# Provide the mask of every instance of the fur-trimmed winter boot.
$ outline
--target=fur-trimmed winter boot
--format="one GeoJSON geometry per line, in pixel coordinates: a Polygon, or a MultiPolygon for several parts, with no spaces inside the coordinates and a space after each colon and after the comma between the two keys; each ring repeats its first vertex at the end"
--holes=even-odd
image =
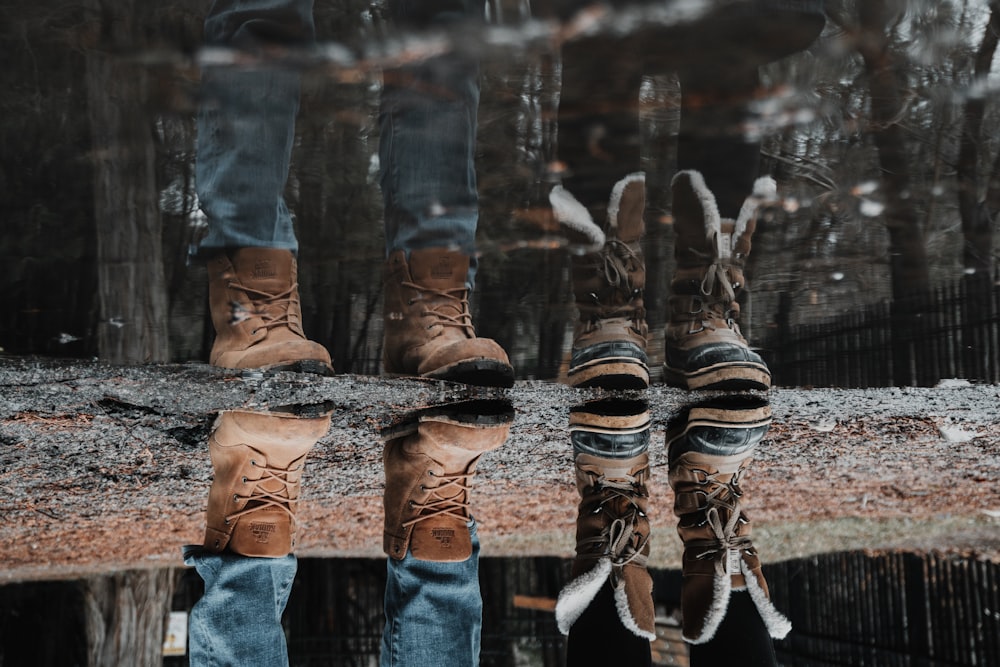
{"type": "Polygon", "coordinates": [[[210,363],[215,366],[236,369],[290,370],[328,375],[333,373],[330,356],[323,346],[307,339],[302,328],[295,256],[288,250],[249,247],[222,251],[208,260],[210,308],[216,336],[210,355],[210,363]]]}
{"type": "Polygon", "coordinates": [[[741,504],[743,493],[740,483],[757,446],[768,430],[771,419],[770,407],[764,402],[737,403],[719,401],[692,407],[685,420],[668,428],[667,439],[670,484],[675,493],[674,512],[679,519],[678,532],[683,542],[681,605],[683,638],[688,642],[700,644],[711,640],[726,614],[732,591],[746,589],[772,637],[783,638],[790,629],[790,623],[770,602],[767,584],[762,573],[760,560],[750,537],[751,523],[741,504]]]}
{"type": "MultiPolygon", "coordinates": [[[[572,258],[574,292],[579,316],[575,329],[571,360],[567,376],[568,384],[578,387],[600,387],[608,389],[645,389],[650,384],[646,348],[648,330],[643,298],[645,283],[645,266],[640,244],[644,233],[645,185],[643,173],[634,173],[618,182],[611,193],[607,211],[608,225],[603,246],[599,251],[572,258]]],[[[578,216],[589,215],[584,209],[578,216]]]]}
{"type": "Polygon", "coordinates": [[[408,551],[417,560],[440,562],[466,561],[472,554],[470,531],[470,484],[481,454],[499,448],[507,438],[514,413],[509,403],[497,401],[477,401],[419,412],[398,426],[384,432],[385,445],[383,455],[386,483],[383,549],[390,558],[402,560],[408,551]]]}
{"type": "Polygon", "coordinates": [[[299,499],[304,464],[308,453],[329,428],[331,416],[306,417],[290,414],[225,411],[216,420],[208,443],[215,475],[209,493],[205,548],[215,553],[227,550],[244,556],[261,557],[282,557],[292,552],[296,544],[296,509],[299,499]]]}
{"type": "Polygon", "coordinates": [[[709,191],[701,174],[695,171],[680,171],[673,180],[673,214],[676,237],[675,251],[677,267],[671,287],[669,320],[665,332],[666,348],[665,379],[669,383],[690,389],[769,389],[771,374],[761,357],[749,347],[740,330],[738,296],[747,287],[743,272],[761,205],[776,198],[775,184],[771,178],[758,179],[754,192],[745,202],[736,220],[721,219],[713,193],[709,191]]]}
{"type": "Polygon", "coordinates": [[[384,279],[384,328],[383,365],[385,373],[392,375],[415,375],[483,386],[508,387],[513,385],[514,371],[504,350],[493,340],[476,336],[469,308],[467,279],[470,259],[466,254],[444,248],[430,248],[410,251],[409,260],[403,251],[393,252],[386,261],[384,279]]]}
{"type": "Polygon", "coordinates": [[[647,514],[649,494],[646,485],[649,475],[648,447],[650,422],[647,404],[637,401],[602,401],[574,409],[571,413],[570,428],[574,453],[577,487],[581,497],[578,514],[576,556],[573,563],[570,582],[559,594],[556,609],[556,618],[560,631],[566,635],[605,585],[611,586],[620,620],[625,627],[636,635],[650,640],[655,638],[655,616],[652,595],[652,579],[647,570],[650,530],[647,514]]]}

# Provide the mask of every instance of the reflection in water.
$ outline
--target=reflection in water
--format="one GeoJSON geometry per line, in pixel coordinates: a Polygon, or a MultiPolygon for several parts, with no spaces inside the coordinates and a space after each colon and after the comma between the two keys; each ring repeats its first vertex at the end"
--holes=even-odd
{"type": "MultiPolygon", "coordinates": [[[[9,303],[0,313],[3,352],[90,356],[121,363],[198,359],[229,370],[378,372],[508,388],[515,378],[564,378],[574,387],[637,391],[660,379],[687,389],[762,390],[778,384],[931,384],[948,375],[1000,380],[993,233],[998,198],[980,165],[989,163],[984,91],[967,70],[981,34],[975,77],[988,80],[996,6],[974,2],[912,3],[898,16],[884,2],[832,3],[826,40],[805,55],[772,63],[808,46],[822,27],[818,2],[761,2],[754,5],[701,2],[613,11],[562,1],[535,7],[537,18],[573,19],[491,31],[478,16],[401,15],[402,3],[342,3],[313,10],[310,2],[288,2],[260,17],[218,1],[207,15],[207,49],[198,51],[202,6],[183,1],[162,9],[109,1],[97,12],[36,6],[13,9],[16,28],[2,31],[12,62],[4,76],[3,241],[11,268],[0,281],[9,303]],[[894,301],[804,332],[795,325],[886,297],[894,301]],[[954,294],[932,294],[931,285],[950,277],[960,281],[954,294]],[[362,37],[347,46],[330,39],[352,30],[362,37]],[[747,277],[753,273],[759,298],[751,310],[747,277]],[[178,48],[163,57],[151,41],[178,48]]],[[[414,413],[385,435],[385,512],[384,649],[432,665],[447,642],[449,660],[471,663],[479,648],[483,602],[470,482],[480,455],[503,444],[514,418],[509,404],[472,403],[414,413]]],[[[281,617],[295,576],[295,516],[305,456],[330,425],[330,414],[222,413],[209,443],[214,470],[204,547],[186,552],[207,586],[193,613],[192,651],[232,651],[236,661],[285,659],[281,617]]],[[[772,604],[741,503],[741,479],[769,425],[769,407],[758,398],[691,405],[667,433],[668,476],[685,552],[679,604],[693,664],[712,664],[716,651],[734,648],[772,660],[770,638],[789,631],[772,604]]],[[[579,494],[577,553],[567,580],[550,587],[572,661],[608,648],[649,662],[658,591],[650,588],[649,414],[642,401],[604,401],[571,410],[570,427],[579,494]]],[[[94,580],[84,585],[88,628],[124,627],[131,607],[96,612],[120,593],[143,599],[146,646],[156,646],[158,598],[168,587],[163,573],[94,580]]],[[[4,616],[3,639],[26,634],[11,615],[4,616]]],[[[930,614],[909,607],[918,626],[930,614]]]]}

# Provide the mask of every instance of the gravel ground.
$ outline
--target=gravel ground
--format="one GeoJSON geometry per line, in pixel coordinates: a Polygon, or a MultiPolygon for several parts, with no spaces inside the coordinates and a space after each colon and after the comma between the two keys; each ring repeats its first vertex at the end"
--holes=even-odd
{"type": "MultiPolygon", "coordinates": [[[[400,419],[404,411],[471,398],[508,398],[517,410],[511,436],[505,446],[482,457],[473,500],[486,555],[572,555],[576,500],[567,427],[569,407],[601,394],[543,382],[520,382],[509,392],[479,391],[446,383],[350,376],[322,378],[280,374],[266,378],[234,378],[202,365],[114,367],[82,362],[0,358],[0,515],[2,522],[0,581],[71,577],[126,568],[180,565],[180,545],[200,541],[211,470],[206,443],[215,411],[329,402],[334,408],[333,426],[311,454],[304,486],[301,556],[380,556],[383,478],[379,429],[400,419]]],[[[953,382],[931,389],[774,389],[770,394],[775,420],[744,483],[757,546],[766,561],[848,549],[903,549],[971,552],[1000,561],[1000,387],[953,382]]],[[[681,546],[674,532],[662,431],[692,395],[659,385],[646,392],[653,418],[652,463],[653,565],[677,567],[681,546]]]]}

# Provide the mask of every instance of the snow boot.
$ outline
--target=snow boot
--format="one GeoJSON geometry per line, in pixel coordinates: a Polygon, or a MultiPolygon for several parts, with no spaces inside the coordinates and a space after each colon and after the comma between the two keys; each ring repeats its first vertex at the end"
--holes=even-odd
{"type": "Polygon", "coordinates": [[[482,401],[419,412],[400,426],[385,431],[383,458],[385,474],[383,551],[391,558],[402,561],[408,551],[414,559],[437,562],[458,562],[467,560],[473,554],[470,533],[470,483],[482,453],[499,448],[507,438],[514,413],[507,402],[482,401]]]}
{"type": "Polygon", "coordinates": [[[624,626],[637,636],[653,640],[655,636],[655,617],[652,593],[652,580],[647,568],[650,532],[647,514],[649,496],[646,484],[649,476],[648,446],[650,422],[647,404],[639,401],[601,401],[572,410],[570,420],[571,439],[573,444],[577,487],[581,498],[578,511],[576,556],[572,565],[570,581],[559,594],[556,607],[556,620],[561,633],[566,634],[607,583],[612,589],[619,618],[624,626]]]}
{"type": "Polygon", "coordinates": [[[713,195],[708,189],[701,174],[695,171],[681,171],[673,179],[673,214],[676,237],[675,251],[677,266],[671,289],[669,320],[665,332],[665,378],[668,383],[690,389],[750,389],[765,390],[770,387],[770,372],[759,354],[750,349],[740,330],[738,296],[747,287],[743,271],[761,205],[776,198],[774,181],[769,178],[758,179],[753,196],[747,198],[736,221],[721,218],[713,195]]]}
{"type": "Polygon", "coordinates": [[[567,376],[568,384],[577,387],[599,387],[607,389],[645,389],[650,382],[646,352],[647,328],[643,298],[645,283],[645,267],[640,244],[644,230],[645,186],[643,173],[635,173],[618,182],[613,189],[607,209],[608,226],[603,247],[599,251],[572,258],[573,286],[579,318],[575,328],[570,364],[567,376]]]}
{"type": "Polygon", "coordinates": [[[333,373],[330,356],[323,346],[307,339],[302,328],[295,256],[288,250],[249,247],[219,252],[208,261],[210,308],[216,336],[210,355],[210,363],[215,366],[231,369],[288,370],[329,375],[333,373]]]}
{"type": "Polygon", "coordinates": [[[718,401],[693,407],[682,422],[668,427],[667,435],[669,482],[675,493],[674,512],[679,519],[677,530],[683,542],[681,603],[682,635],[686,641],[699,645],[711,640],[726,614],[732,591],[746,589],[772,637],[783,638],[790,629],[790,623],[772,604],[757,552],[752,544],[750,519],[743,510],[741,481],[756,448],[770,426],[771,413],[766,401],[742,403],[718,401]]]}
{"type": "Polygon", "coordinates": [[[215,476],[209,491],[205,548],[214,553],[225,551],[252,557],[282,557],[292,552],[296,544],[297,525],[295,515],[298,502],[305,459],[316,442],[327,433],[331,419],[330,413],[320,417],[302,417],[290,414],[226,411],[219,414],[208,441],[215,476]]]}
{"type": "Polygon", "coordinates": [[[469,309],[467,277],[470,257],[459,252],[442,248],[411,250],[409,260],[403,251],[394,251],[386,261],[384,281],[384,328],[383,365],[385,373],[392,375],[414,375],[483,386],[512,387],[514,379],[514,371],[504,350],[493,340],[476,336],[469,309]]]}

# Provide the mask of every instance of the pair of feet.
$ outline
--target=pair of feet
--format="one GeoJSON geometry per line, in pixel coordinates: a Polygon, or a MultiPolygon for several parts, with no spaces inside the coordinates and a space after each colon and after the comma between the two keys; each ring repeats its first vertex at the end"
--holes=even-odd
{"type": "MultiPolygon", "coordinates": [[[[476,337],[469,309],[467,279],[470,257],[444,247],[391,254],[384,266],[384,325],[383,364],[386,374],[428,377],[484,386],[511,387],[515,373],[505,352],[494,340],[476,337]]],[[[297,261],[290,251],[267,248],[243,248],[221,251],[209,260],[210,305],[216,337],[210,356],[210,364],[228,369],[285,370],[331,375],[334,371],[329,352],[322,345],[308,339],[303,330],[297,279],[297,261]]]]}
{"type": "MultiPolygon", "coordinates": [[[[760,179],[735,220],[721,218],[714,196],[698,171],[681,171],[672,182],[673,220],[677,266],[671,288],[669,320],[665,330],[664,379],[670,384],[690,389],[740,390],[747,389],[767,390],[770,386],[770,372],[759,354],[751,349],[740,332],[738,296],[746,286],[743,271],[760,208],[777,197],[772,179],[760,179]]],[[[568,379],[572,386],[612,389],[645,389],[649,384],[647,349],[648,330],[644,300],[646,273],[640,244],[644,234],[645,182],[640,173],[623,178],[613,189],[608,203],[606,232],[594,224],[585,208],[564,205],[567,193],[556,189],[551,197],[556,215],[568,229],[590,229],[589,238],[604,238],[601,249],[573,259],[573,281],[579,320],[576,326],[568,379]]]]}
{"type": "MultiPolygon", "coordinates": [[[[697,644],[711,641],[721,623],[733,590],[747,590],[771,637],[784,637],[791,625],[770,603],[767,585],[750,534],[751,522],[743,508],[742,478],[772,419],[767,401],[718,398],[690,407],[667,427],[668,481],[674,492],[674,513],[678,519],[677,531],[683,542],[681,601],[682,633],[686,641],[697,644]]],[[[649,489],[650,467],[648,449],[651,421],[646,402],[606,399],[575,408],[570,415],[570,428],[580,502],[577,523],[577,547],[569,584],[561,591],[555,611],[560,630],[566,635],[606,584],[611,587],[621,624],[637,636],[651,640],[656,638],[652,583],[646,564],[650,553],[649,489]]]]}

